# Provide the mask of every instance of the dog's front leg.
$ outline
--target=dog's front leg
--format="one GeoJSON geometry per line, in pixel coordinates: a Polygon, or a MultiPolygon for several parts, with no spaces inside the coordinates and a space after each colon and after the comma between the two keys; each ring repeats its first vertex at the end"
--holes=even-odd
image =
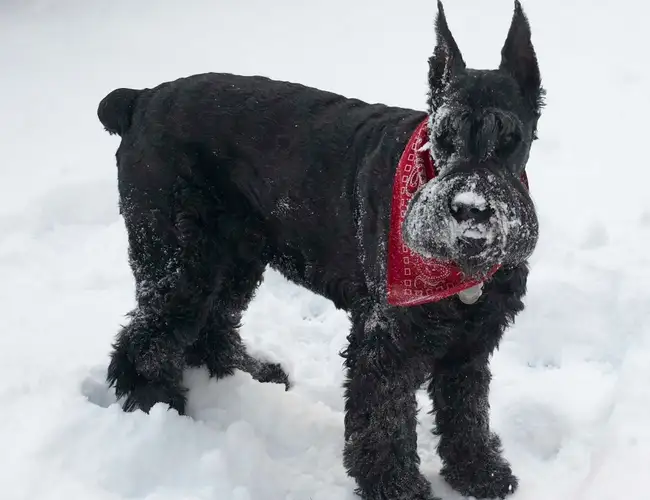
{"type": "Polygon", "coordinates": [[[436,420],[436,431],[440,437],[438,451],[443,461],[442,475],[452,487],[464,495],[479,498],[503,498],[516,490],[518,482],[506,460],[502,457],[499,437],[490,430],[488,397],[491,378],[488,356],[484,355],[471,360],[459,363],[454,360],[442,360],[436,365],[428,391],[433,402],[436,420]]]}
{"type": "Polygon", "coordinates": [[[344,464],[348,472],[356,481],[358,486],[357,493],[365,500],[434,500],[429,482],[419,472],[420,459],[417,453],[416,418],[417,408],[415,392],[421,381],[415,364],[401,346],[396,344],[398,336],[389,331],[388,326],[375,318],[368,321],[361,320],[354,321],[346,356],[347,376],[345,396],[346,402],[344,464]]]}

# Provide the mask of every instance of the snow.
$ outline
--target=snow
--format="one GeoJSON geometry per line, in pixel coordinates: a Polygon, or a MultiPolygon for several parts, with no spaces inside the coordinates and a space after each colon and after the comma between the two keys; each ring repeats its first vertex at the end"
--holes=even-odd
{"type": "Polygon", "coordinates": [[[452,201],[452,210],[454,209],[454,205],[464,205],[475,208],[482,211],[486,209],[487,203],[486,199],[481,195],[473,191],[461,191],[455,195],[452,201]]]}
{"type": "MultiPolygon", "coordinates": [[[[422,0],[351,2],[340,0],[261,2],[155,1],[5,0],[0,11],[0,150],[2,154],[0,193],[0,318],[0,480],[3,500],[187,500],[353,500],[353,484],[342,467],[343,415],[341,358],[349,320],[329,303],[270,272],[246,316],[242,332],[251,349],[285,364],[296,386],[290,393],[273,384],[259,384],[243,373],[215,383],[201,369],[186,373],[191,417],[181,417],[159,405],[150,414],[121,412],[103,381],[110,344],[133,301],[133,284],[127,263],[125,231],[117,210],[114,155],[118,141],[104,132],[94,114],[99,100],[112,88],[149,86],[184,75],[211,70],[261,74],[308,84],[373,101],[424,109],[426,92],[426,61],[433,47],[434,2],[422,0]]],[[[643,63],[648,40],[643,4],[634,1],[528,0],[523,4],[529,17],[548,97],[527,171],[541,226],[539,246],[532,258],[527,306],[492,359],[491,419],[521,484],[513,500],[633,500],[647,498],[645,476],[650,458],[650,286],[648,172],[637,145],[645,144],[650,72],[643,63]]],[[[447,20],[469,66],[496,67],[512,12],[511,0],[446,2],[447,20]]],[[[419,444],[423,471],[443,500],[460,500],[441,479],[426,397],[420,393],[419,444]]]]}

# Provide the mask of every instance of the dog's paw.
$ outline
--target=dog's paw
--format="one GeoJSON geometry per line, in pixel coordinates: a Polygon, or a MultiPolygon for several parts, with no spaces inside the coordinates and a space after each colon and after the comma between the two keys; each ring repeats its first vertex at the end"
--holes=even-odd
{"type": "MultiPolygon", "coordinates": [[[[139,409],[147,413],[155,404],[160,403],[168,404],[170,408],[175,410],[182,416],[185,412],[186,400],[185,389],[169,384],[163,384],[155,382],[147,382],[137,386],[128,392],[123,394],[126,398],[123,404],[123,410],[129,412],[139,409]]],[[[122,398],[116,387],[116,395],[122,398]]]]}
{"type": "Polygon", "coordinates": [[[357,488],[356,493],[364,500],[441,500],[434,496],[429,481],[419,473],[412,475],[400,475],[394,478],[384,478],[379,482],[357,488]]]}
{"type": "Polygon", "coordinates": [[[262,383],[272,383],[283,384],[288,391],[291,387],[291,384],[288,375],[281,365],[277,363],[263,362],[258,369],[253,375],[254,379],[262,383]]]}
{"type": "Polygon", "coordinates": [[[235,367],[251,375],[254,380],[263,383],[274,383],[284,385],[286,390],[291,389],[291,383],[287,373],[280,364],[263,360],[244,351],[243,355],[235,367]]]}
{"type": "Polygon", "coordinates": [[[153,378],[149,377],[149,373],[138,370],[135,364],[123,349],[117,348],[112,354],[106,377],[107,383],[114,388],[117,399],[123,401],[122,406],[125,411],[130,412],[139,409],[147,413],[157,403],[165,403],[180,414],[184,414],[186,401],[185,390],[180,384],[180,370],[173,366],[157,370],[158,377],[153,378]]]}
{"type": "Polygon", "coordinates": [[[462,467],[454,466],[447,466],[443,467],[441,474],[451,487],[463,495],[480,499],[491,499],[498,498],[502,499],[515,492],[518,486],[518,479],[512,472],[508,463],[500,458],[489,461],[483,461],[462,467]]]}

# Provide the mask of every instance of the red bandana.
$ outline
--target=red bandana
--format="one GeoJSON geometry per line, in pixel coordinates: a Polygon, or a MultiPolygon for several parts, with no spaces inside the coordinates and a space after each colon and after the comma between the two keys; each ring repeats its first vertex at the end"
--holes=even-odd
{"type": "MultiPolygon", "coordinates": [[[[395,176],[393,191],[389,239],[387,281],[388,303],[393,306],[414,306],[441,300],[480,284],[481,282],[466,278],[458,267],[452,262],[446,262],[423,257],[412,251],[402,241],[402,226],[410,200],[419,189],[436,176],[434,165],[428,148],[423,148],[428,142],[427,118],[417,128],[411,137],[400,159],[395,176]]],[[[497,265],[486,277],[492,276],[498,269],[497,265]]]]}

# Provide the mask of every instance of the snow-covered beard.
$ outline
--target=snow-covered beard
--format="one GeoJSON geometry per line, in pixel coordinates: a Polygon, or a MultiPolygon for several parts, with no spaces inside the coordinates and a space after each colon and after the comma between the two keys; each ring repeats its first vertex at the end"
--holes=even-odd
{"type": "Polygon", "coordinates": [[[478,167],[457,173],[450,169],[446,175],[436,177],[425,184],[415,195],[409,204],[402,228],[404,241],[408,247],[424,257],[453,262],[460,267],[464,274],[476,278],[481,278],[487,275],[491,269],[498,265],[515,265],[527,259],[535,248],[538,237],[538,222],[533,203],[522,183],[510,174],[497,174],[490,168],[478,167]],[[457,210],[470,208],[483,216],[461,220],[454,214],[457,210]]]}

